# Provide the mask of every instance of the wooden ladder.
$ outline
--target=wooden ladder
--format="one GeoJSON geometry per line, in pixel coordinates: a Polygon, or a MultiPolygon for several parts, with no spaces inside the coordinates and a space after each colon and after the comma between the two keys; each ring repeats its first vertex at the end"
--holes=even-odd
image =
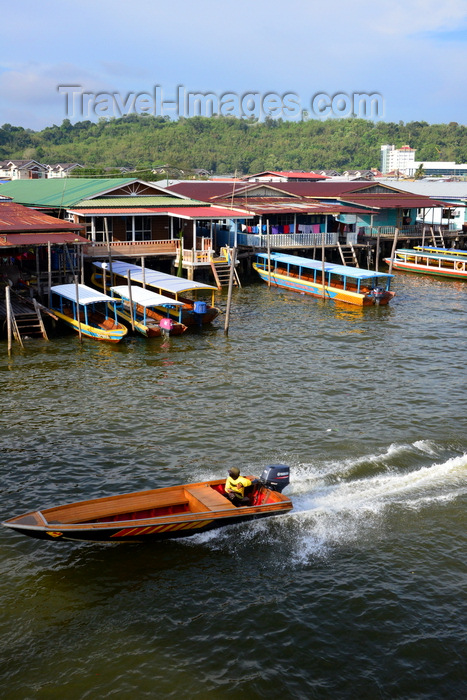
{"type": "Polygon", "coordinates": [[[349,244],[344,246],[338,242],[337,244],[343,264],[344,266],[351,265],[349,266],[359,267],[358,261],[355,252],[353,245],[349,244]]]}
{"type": "Polygon", "coordinates": [[[28,313],[20,313],[12,314],[14,334],[17,340],[25,337],[36,336],[41,336],[48,341],[48,338],[39,307],[35,299],[33,299],[34,308],[34,312],[28,313]]]}
{"type": "Polygon", "coordinates": [[[445,243],[444,239],[442,235],[441,228],[440,228],[437,232],[435,227],[431,227],[430,229],[432,237],[434,247],[443,248],[445,248],[445,243]]]}
{"type": "MultiPolygon", "coordinates": [[[[228,286],[229,282],[231,265],[225,258],[220,258],[219,261],[211,258],[211,268],[219,291],[223,286],[228,286]]],[[[241,287],[240,280],[236,269],[234,267],[234,275],[233,282],[234,286],[241,287]]]]}

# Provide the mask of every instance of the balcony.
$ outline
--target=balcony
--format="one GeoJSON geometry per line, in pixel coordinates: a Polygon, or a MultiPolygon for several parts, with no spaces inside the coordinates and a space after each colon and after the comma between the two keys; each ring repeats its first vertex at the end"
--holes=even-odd
{"type": "Polygon", "coordinates": [[[112,241],[108,244],[103,242],[92,242],[84,246],[84,256],[88,258],[103,258],[109,255],[121,258],[129,257],[166,256],[171,256],[175,257],[179,248],[180,240],[148,240],[146,241],[112,241]]]}

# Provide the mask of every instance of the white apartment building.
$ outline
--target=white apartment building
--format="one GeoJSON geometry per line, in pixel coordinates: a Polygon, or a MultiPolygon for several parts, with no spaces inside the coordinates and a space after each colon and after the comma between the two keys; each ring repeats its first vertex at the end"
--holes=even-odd
{"type": "Polygon", "coordinates": [[[381,145],[381,172],[385,174],[396,171],[403,175],[413,174],[414,170],[415,156],[415,149],[412,149],[409,145],[405,145],[398,149],[396,149],[394,145],[381,145]]]}

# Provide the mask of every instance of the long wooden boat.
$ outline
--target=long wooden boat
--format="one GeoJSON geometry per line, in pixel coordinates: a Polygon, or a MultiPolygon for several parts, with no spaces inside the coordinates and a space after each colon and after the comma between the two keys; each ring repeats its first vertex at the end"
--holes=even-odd
{"type": "Polygon", "coordinates": [[[323,281],[323,262],[302,257],[280,253],[270,253],[268,265],[268,254],[264,253],[257,254],[257,262],[253,263],[253,267],[264,281],[272,285],[322,298],[324,285],[324,298],[361,306],[367,306],[377,304],[386,305],[394,297],[394,292],[390,291],[390,283],[393,275],[359,268],[324,262],[324,282],[323,281]]]}
{"type": "Polygon", "coordinates": [[[282,489],[289,484],[289,467],[285,465],[272,465],[264,470],[258,484],[250,487],[250,504],[237,507],[225,496],[224,480],[215,480],[112,496],[73,503],[31,512],[6,520],[3,525],[25,535],[38,539],[53,540],[65,540],[127,542],[153,541],[180,538],[228,525],[286,513],[293,507],[290,499],[282,494],[282,489]]]}
{"type": "Polygon", "coordinates": [[[179,335],[187,330],[187,326],[170,318],[169,310],[175,307],[181,310],[184,304],[172,299],[135,285],[123,285],[110,287],[113,298],[117,300],[116,309],[118,317],[129,326],[146,337],[159,337],[163,335],[179,335]],[[166,314],[160,313],[160,308],[167,308],[166,314]]]}
{"type": "Polygon", "coordinates": [[[419,251],[424,251],[430,253],[446,255],[453,255],[459,257],[467,256],[467,250],[463,250],[454,248],[450,248],[450,249],[432,246],[414,246],[414,250],[419,251]]]}
{"type": "MultiPolygon", "coordinates": [[[[396,270],[428,275],[432,275],[453,278],[461,280],[467,280],[467,256],[457,254],[451,254],[451,251],[446,250],[434,253],[428,251],[424,248],[420,250],[415,249],[397,249],[392,260],[392,267],[396,270]]],[[[386,257],[385,262],[391,264],[391,259],[386,257]]]]}
{"type": "Polygon", "coordinates": [[[127,334],[127,328],[117,320],[116,301],[109,296],[82,284],[65,284],[51,287],[51,305],[50,310],[62,321],[74,330],[89,338],[117,343],[127,334]]]}
{"type": "MultiPolygon", "coordinates": [[[[188,326],[198,326],[210,323],[219,315],[220,311],[214,304],[215,295],[217,287],[196,281],[190,280],[114,259],[111,264],[103,262],[94,262],[93,264],[97,269],[92,277],[92,281],[97,287],[105,289],[104,275],[111,280],[117,278],[119,285],[125,280],[137,283],[155,290],[159,293],[183,304],[181,315],[177,308],[169,309],[169,315],[176,320],[188,326]],[[197,298],[200,293],[209,293],[211,297],[211,303],[197,298]]],[[[160,307],[161,313],[165,313],[165,309],[160,307]]]]}

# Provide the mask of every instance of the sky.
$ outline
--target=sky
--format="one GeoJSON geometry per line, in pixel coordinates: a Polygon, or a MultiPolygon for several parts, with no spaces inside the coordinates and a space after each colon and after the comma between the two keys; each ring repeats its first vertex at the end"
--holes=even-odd
{"type": "Polygon", "coordinates": [[[36,130],[64,122],[145,112],[172,118],[210,115],[213,110],[237,116],[278,117],[294,120],[305,118],[345,118],[351,115],[392,122],[466,123],[467,0],[290,0],[274,3],[270,0],[135,0],[80,0],[79,4],[65,0],[23,0],[18,3],[2,3],[1,17],[0,96],[0,126],[6,123],[36,130]]]}

